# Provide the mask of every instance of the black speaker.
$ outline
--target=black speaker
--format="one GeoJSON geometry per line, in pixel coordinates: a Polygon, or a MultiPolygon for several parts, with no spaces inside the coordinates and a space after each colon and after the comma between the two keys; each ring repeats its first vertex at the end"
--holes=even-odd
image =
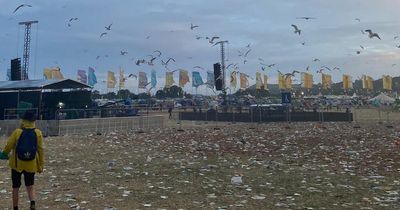
{"type": "Polygon", "coordinates": [[[216,90],[222,90],[223,86],[223,80],[222,76],[221,65],[219,63],[215,63],[214,66],[214,77],[216,90]]]}
{"type": "Polygon", "coordinates": [[[17,59],[12,59],[11,62],[11,81],[21,80],[21,59],[19,58],[15,58],[17,59]]]}

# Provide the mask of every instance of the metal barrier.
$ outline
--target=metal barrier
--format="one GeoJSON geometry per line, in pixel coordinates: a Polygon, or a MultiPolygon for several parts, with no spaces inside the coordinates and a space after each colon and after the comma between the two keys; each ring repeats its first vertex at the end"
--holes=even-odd
{"type": "Polygon", "coordinates": [[[5,109],[4,110],[4,117],[3,119],[7,120],[20,119],[22,116],[26,111],[32,111],[37,117],[38,115],[38,109],[36,108],[7,108],[5,109]]]}
{"type": "MultiPolygon", "coordinates": [[[[40,129],[45,136],[74,135],[80,134],[99,133],[104,133],[122,130],[127,130],[131,129],[136,130],[144,130],[158,128],[162,128],[165,126],[164,121],[164,116],[159,116],[155,115],[153,116],[139,116],[129,117],[107,118],[92,118],[88,119],[66,120],[40,120],[36,121],[36,127],[40,129]]],[[[20,121],[18,120],[7,120],[3,121],[0,121],[0,135],[10,135],[15,129],[19,127],[20,121]]]]}

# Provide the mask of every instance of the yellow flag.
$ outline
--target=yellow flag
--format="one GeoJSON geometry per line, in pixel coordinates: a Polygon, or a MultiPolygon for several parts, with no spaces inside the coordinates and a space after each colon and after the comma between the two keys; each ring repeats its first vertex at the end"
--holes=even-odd
{"type": "Polygon", "coordinates": [[[332,79],[331,75],[325,74],[322,73],[322,85],[323,89],[330,89],[332,84],[332,79]]]}
{"type": "Polygon", "coordinates": [[[292,89],[292,76],[287,76],[285,79],[286,90],[287,89],[292,89]]]}
{"type": "Polygon", "coordinates": [[[258,90],[263,88],[263,83],[262,79],[261,74],[260,72],[256,72],[256,89],[258,90]]]}
{"type": "Polygon", "coordinates": [[[302,88],[311,89],[313,85],[313,76],[311,74],[304,72],[302,72],[301,75],[302,85],[301,83],[302,88]]]}
{"type": "Polygon", "coordinates": [[[45,68],[43,71],[43,76],[44,76],[46,80],[48,80],[52,79],[52,73],[51,69],[49,69],[45,68]]]}
{"type": "Polygon", "coordinates": [[[279,73],[278,76],[279,89],[282,90],[286,89],[286,85],[285,76],[283,74],[279,73]]]}
{"type": "Polygon", "coordinates": [[[107,88],[115,88],[116,83],[116,79],[114,73],[115,72],[109,71],[108,70],[107,84],[107,88]]]}
{"type": "Polygon", "coordinates": [[[367,89],[369,90],[373,90],[374,89],[373,82],[373,78],[369,76],[368,75],[366,79],[367,81],[367,89]]]}
{"type": "Polygon", "coordinates": [[[263,81],[264,90],[268,90],[268,76],[264,74],[264,83],[263,81]]]}
{"type": "Polygon", "coordinates": [[[237,73],[238,72],[234,71],[232,73],[231,71],[230,80],[230,85],[232,88],[236,88],[237,84],[237,73]]]}
{"type": "Polygon", "coordinates": [[[368,89],[367,75],[366,77],[366,75],[362,75],[362,79],[361,77],[362,83],[362,89],[368,89]]]}
{"type": "Polygon", "coordinates": [[[382,79],[383,83],[383,89],[386,90],[392,90],[392,77],[388,75],[383,75],[382,79]]]}
{"type": "Polygon", "coordinates": [[[179,75],[179,85],[180,87],[184,87],[190,80],[189,81],[188,71],[184,70],[180,70],[179,75]]]}
{"type": "Polygon", "coordinates": [[[124,70],[120,69],[119,74],[120,78],[119,76],[120,80],[119,78],[119,86],[120,88],[124,88],[125,86],[125,81],[126,79],[124,75],[124,70]]]}
{"type": "Polygon", "coordinates": [[[240,88],[242,89],[246,89],[248,86],[248,80],[247,77],[249,76],[243,73],[240,73],[240,88]]]}
{"type": "Polygon", "coordinates": [[[166,81],[165,86],[166,88],[170,88],[174,83],[173,74],[173,72],[166,72],[166,81]]]}
{"type": "Polygon", "coordinates": [[[348,90],[353,88],[352,79],[350,75],[345,75],[344,73],[343,78],[343,88],[344,90],[348,90]]]}

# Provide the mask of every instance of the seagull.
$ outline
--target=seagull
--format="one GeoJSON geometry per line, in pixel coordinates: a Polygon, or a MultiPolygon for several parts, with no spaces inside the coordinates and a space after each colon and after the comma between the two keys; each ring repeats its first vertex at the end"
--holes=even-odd
{"type": "Polygon", "coordinates": [[[296,17],[296,19],[301,19],[308,20],[315,19],[317,18],[311,17],[296,17]]]}
{"type": "Polygon", "coordinates": [[[146,39],[148,39],[152,36],[147,36],[146,39]]]}
{"type": "Polygon", "coordinates": [[[105,28],[108,32],[109,31],[111,30],[111,26],[114,24],[109,24],[111,25],[105,26],[105,28]]]}
{"type": "Polygon", "coordinates": [[[30,5],[26,4],[22,4],[18,6],[13,12],[13,14],[17,12],[20,8],[25,7],[33,7],[30,5]]]}
{"type": "Polygon", "coordinates": [[[266,66],[270,67],[269,68],[273,67],[277,64],[270,64],[266,66]]]}
{"type": "Polygon", "coordinates": [[[205,38],[208,39],[209,39],[209,43],[212,44],[213,44],[215,39],[217,39],[221,38],[216,36],[211,38],[207,37],[205,38]]]}
{"type": "Polygon", "coordinates": [[[107,35],[106,31],[105,33],[104,31],[100,36],[100,38],[104,36],[105,35],[107,35]]]}
{"type": "Polygon", "coordinates": [[[80,20],[77,18],[71,18],[70,17],[69,22],[80,20]]]}
{"type": "Polygon", "coordinates": [[[244,55],[243,54],[240,50],[239,51],[238,49],[239,56],[238,54],[239,57],[244,55]]]}
{"type": "Polygon", "coordinates": [[[306,71],[309,71],[310,66],[307,66],[306,71]]]}
{"type": "Polygon", "coordinates": [[[400,48],[400,45],[396,45],[397,48],[400,48]]]}
{"type": "Polygon", "coordinates": [[[225,68],[227,69],[231,66],[235,64],[232,63],[230,64],[225,68]]]}
{"type": "Polygon", "coordinates": [[[245,60],[244,59],[243,64],[246,64],[247,60],[245,60]]]}
{"type": "Polygon", "coordinates": [[[168,64],[171,60],[175,62],[176,62],[173,58],[169,58],[165,63],[162,59],[162,65],[167,66],[168,64]]]}
{"type": "MultiPolygon", "coordinates": [[[[203,70],[205,69],[200,66],[195,66],[192,68],[198,68],[203,70]]],[[[228,68],[227,66],[226,68],[228,68]]]]}
{"type": "Polygon", "coordinates": [[[305,46],[305,42],[300,43],[304,46],[305,46]]]}
{"type": "Polygon", "coordinates": [[[332,71],[329,67],[323,66],[320,68],[324,68],[330,71],[332,71]]]}
{"type": "Polygon", "coordinates": [[[323,73],[324,69],[319,69],[321,70],[317,70],[316,73],[323,73]]]}
{"type": "Polygon", "coordinates": [[[334,67],[333,70],[337,70],[340,71],[340,68],[336,67],[334,67]]]}
{"type": "Polygon", "coordinates": [[[398,37],[399,39],[399,36],[395,36],[394,39],[395,41],[398,37]]]}
{"type": "Polygon", "coordinates": [[[377,33],[372,32],[372,30],[370,29],[368,29],[364,31],[370,33],[368,35],[371,40],[373,37],[376,37],[381,40],[381,39],[377,33]]]}
{"type": "Polygon", "coordinates": [[[212,47],[219,44],[226,42],[229,42],[225,40],[226,41],[219,41],[213,44],[212,47]]]}
{"type": "Polygon", "coordinates": [[[285,79],[287,79],[289,77],[294,77],[295,75],[295,73],[300,73],[300,72],[295,70],[291,73],[286,73],[285,75],[285,79]]]}
{"type": "Polygon", "coordinates": [[[264,59],[260,58],[258,58],[258,60],[264,62],[264,59]]]}
{"type": "Polygon", "coordinates": [[[300,36],[301,35],[301,31],[296,25],[292,24],[291,26],[294,28],[294,33],[296,34],[297,32],[300,36]]]}
{"type": "Polygon", "coordinates": [[[361,45],[360,44],[360,48],[364,50],[365,48],[361,45]]]}
{"type": "Polygon", "coordinates": [[[360,54],[362,52],[360,51],[356,51],[356,54],[360,54]]]}
{"type": "Polygon", "coordinates": [[[160,52],[162,51],[156,50],[152,53],[158,53],[157,57],[158,56],[159,57],[163,54],[160,52]]]}
{"type": "Polygon", "coordinates": [[[120,51],[120,54],[123,56],[129,53],[126,51],[120,51]]]}
{"type": "Polygon", "coordinates": [[[265,71],[265,67],[263,66],[262,65],[261,70],[265,71]]]}
{"type": "Polygon", "coordinates": [[[192,30],[200,26],[196,25],[193,25],[191,22],[190,29],[192,30]]]}
{"type": "Polygon", "coordinates": [[[247,57],[248,53],[252,50],[250,48],[244,55],[244,57],[247,57]]]}
{"type": "Polygon", "coordinates": [[[359,18],[355,18],[356,21],[360,22],[361,20],[359,18]]]}
{"type": "Polygon", "coordinates": [[[97,60],[101,57],[99,56],[97,56],[96,59],[97,60]]]}
{"type": "Polygon", "coordinates": [[[318,58],[316,58],[312,60],[315,62],[320,61],[318,58]]]}
{"type": "Polygon", "coordinates": [[[157,57],[153,57],[153,59],[152,57],[148,63],[148,65],[152,66],[155,64],[153,63],[156,58],[157,57]]]}
{"type": "Polygon", "coordinates": [[[198,40],[202,38],[201,36],[197,36],[196,34],[196,39],[198,40]]]}
{"type": "Polygon", "coordinates": [[[129,74],[128,77],[129,78],[133,77],[137,79],[137,75],[133,74],[129,74]]]}
{"type": "Polygon", "coordinates": [[[398,64],[392,64],[392,67],[396,66],[398,64]]]}
{"type": "Polygon", "coordinates": [[[246,47],[246,48],[250,48],[251,43],[249,43],[246,47]]]}

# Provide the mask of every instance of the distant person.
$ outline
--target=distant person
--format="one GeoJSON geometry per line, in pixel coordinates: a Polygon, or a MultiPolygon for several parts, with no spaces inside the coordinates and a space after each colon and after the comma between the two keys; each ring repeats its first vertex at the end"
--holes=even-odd
{"type": "Polygon", "coordinates": [[[169,115],[169,119],[172,119],[172,107],[169,107],[168,111],[169,115]]]}
{"type": "Polygon", "coordinates": [[[24,181],[30,203],[30,210],[36,210],[35,201],[34,178],[36,172],[41,173],[43,170],[44,163],[43,140],[41,131],[35,127],[35,115],[31,112],[27,111],[23,116],[21,121],[20,128],[17,128],[10,136],[4,149],[0,154],[0,159],[9,159],[9,166],[11,169],[12,189],[13,188],[12,194],[13,206],[13,210],[18,210],[19,189],[21,185],[21,181],[22,173],[24,176],[24,181]],[[9,154],[12,150],[12,154],[9,158],[9,154]]]}

